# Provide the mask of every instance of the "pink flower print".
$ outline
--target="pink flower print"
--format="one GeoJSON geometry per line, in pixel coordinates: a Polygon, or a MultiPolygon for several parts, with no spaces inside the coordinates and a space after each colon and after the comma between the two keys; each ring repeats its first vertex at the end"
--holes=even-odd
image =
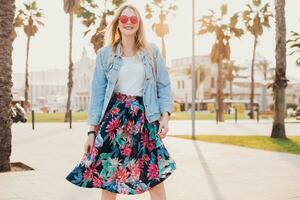
{"type": "Polygon", "coordinates": [[[148,172],[147,175],[147,177],[150,179],[148,180],[152,180],[154,179],[158,180],[158,166],[155,164],[149,164],[147,172],[148,172]]]}
{"type": "Polygon", "coordinates": [[[125,128],[126,132],[126,133],[130,133],[131,132],[134,125],[133,121],[128,120],[126,124],[126,130],[125,128]]]}
{"type": "Polygon", "coordinates": [[[132,116],[136,116],[138,112],[139,108],[137,105],[134,105],[130,112],[132,116]]]}
{"type": "Polygon", "coordinates": [[[103,182],[101,177],[94,177],[94,179],[92,181],[94,187],[100,187],[101,186],[103,182]]]}
{"type": "Polygon", "coordinates": [[[115,173],[115,178],[117,182],[125,182],[123,183],[127,182],[127,178],[129,174],[125,168],[120,167],[116,170],[118,171],[115,173]]]}
{"type": "Polygon", "coordinates": [[[83,175],[83,180],[92,180],[93,178],[93,173],[97,170],[93,168],[86,168],[83,175]]]}
{"type": "Polygon", "coordinates": [[[126,100],[125,103],[125,107],[128,108],[130,107],[131,103],[131,102],[126,100]]]}
{"type": "Polygon", "coordinates": [[[147,143],[147,147],[149,151],[152,151],[155,147],[155,145],[154,140],[148,140],[147,143]]]}
{"type": "Polygon", "coordinates": [[[137,123],[135,126],[135,130],[137,133],[141,131],[141,126],[142,128],[141,123],[137,123]]]}
{"type": "Polygon", "coordinates": [[[122,154],[126,156],[130,156],[131,152],[131,148],[128,146],[127,146],[122,150],[122,154]]]}
{"type": "Polygon", "coordinates": [[[115,118],[113,118],[109,123],[106,128],[106,133],[110,134],[109,135],[110,140],[113,141],[114,137],[114,130],[115,130],[119,127],[120,123],[119,119],[115,118]]]}
{"type": "Polygon", "coordinates": [[[135,163],[133,164],[129,167],[130,172],[130,176],[133,181],[134,181],[138,180],[140,176],[141,170],[139,166],[139,164],[135,163]]]}
{"type": "Polygon", "coordinates": [[[112,109],[111,112],[112,115],[117,115],[119,113],[120,109],[117,107],[116,107],[112,109]]]}
{"type": "Polygon", "coordinates": [[[141,143],[142,141],[142,147],[145,148],[146,148],[147,145],[149,141],[148,135],[146,134],[142,134],[141,141],[142,139],[141,143]]]}
{"type": "Polygon", "coordinates": [[[141,122],[144,123],[145,121],[145,115],[143,111],[141,114],[141,122]]]}
{"type": "Polygon", "coordinates": [[[115,118],[113,118],[109,123],[106,128],[106,132],[111,132],[115,130],[115,129],[119,127],[120,123],[119,119],[115,118]]]}
{"type": "Polygon", "coordinates": [[[91,154],[92,158],[96,157],[97,154],[98,156],[98,149],[94,146],[93,145],[91,154]]]}
{"type": "Polygon", "coordinates": [[[162,156],[157,156],[158,163],[160,161],[162,161],[162,165],[165,166],[166,164],[166,160],[161,157],[162,156]]]}

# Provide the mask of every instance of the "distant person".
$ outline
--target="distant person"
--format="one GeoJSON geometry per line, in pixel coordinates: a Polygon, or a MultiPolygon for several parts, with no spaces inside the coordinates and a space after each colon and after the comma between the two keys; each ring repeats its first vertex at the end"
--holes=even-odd
{"type": "Polygon", "coordinates": [[[66,179],[76,185],[87,188],[103,188],[101,200],[114,200],[118,194],[126,194],[130,195],[142,193],[146,191],[150,192],[151,200],[165,200],[166,196],[163,181],[171,175],[176,168],[176,164],[165,147],[162,139],[167,136],[169,117],[172,111],[173,103],[170,80],[166,65],[157,46],[147,42],[144,33],[144,26],[139,12],[135,6],[127,4],[120,7],[114,16],[106,32],[106,45],[100,49],[97,55],[91,88],[91,98],[88,113],[88,122],[90,128],[86,142],[84,146],[85,152],[80,163],[67,175],[66,179]]]}

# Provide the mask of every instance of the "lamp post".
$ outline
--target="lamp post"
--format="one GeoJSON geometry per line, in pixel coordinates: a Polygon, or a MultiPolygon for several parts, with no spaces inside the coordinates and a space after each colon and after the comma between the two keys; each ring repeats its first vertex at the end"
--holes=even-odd
{"type": "Polygon", "coordinates": [[[195,0],[192,0],[192,67],[191,65],[192,69],[192,106],[191,110],[192,114],[192,138],[195,139],[195,0]]]}

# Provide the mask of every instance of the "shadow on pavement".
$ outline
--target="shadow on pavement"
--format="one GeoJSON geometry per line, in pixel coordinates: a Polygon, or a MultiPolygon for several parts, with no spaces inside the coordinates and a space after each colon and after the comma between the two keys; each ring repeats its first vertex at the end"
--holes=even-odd
{"type": "Polygon", "coordinates": [[[223,198],[220,190],[215,179],[212,174],[207,163],[206,162],[205,158],[202,153],[198,143],[197,141],[193,140],[193,143],[195,147],[197,154],[198,157],[201,164],[203,168],[209,184],[212,193],[213,199],[218,200],[222,200],[223,198]]]}

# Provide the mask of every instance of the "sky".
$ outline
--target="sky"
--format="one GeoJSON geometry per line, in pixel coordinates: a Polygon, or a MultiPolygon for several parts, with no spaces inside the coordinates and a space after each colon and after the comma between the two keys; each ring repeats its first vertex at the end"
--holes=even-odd
{"type": "MultiPolygon", "coordinates": [[[[38,6],[43,9],[45,15],[43,19],[45,26],[40,27],[35,37],[31,39],[29,58],[29,71],[37,71],[56,68],[61,69],[67,69],[68,65],[68,15],[63,12],[63,0],[37,0],[38,6]]],[[[177,0],[178,11],[175,16],[170,15],[168,18],[170,32],[165,38],[167,53],[167,64],[170,64],[172,59],[190,56],[192,55],[192,0],[177,0]]],[[[246,9],[246,4],[251,2],[251,0],[229,0],[225,1],[221,0],[195,0],[195,14],[197,19],[208,13],[208,9],[219,10],[220,5],[224,3],[228,4],[229,14],[246,9]]],[[[74,18],[73,49],[73,61],[77,62],[80,60],[83,48],[86,48],[89,58],[95,58],[95,54],[92,46],[89,42],[90,35],[83,37],[83,33],[86,29],[81,23],[79,19],[74,18]]],[[[234,39],[231,43],[231,52],[232,59],[241,64],[251,59],[253,48],[253,38],[248,32],[240,39],[234,39]]],[[[262,37],[259,38],[259,42],[257,48],[257,52],[266,58],[275,66],[275,24],[274,19],[271,22],[271,28],[266,30],[262,37]]],[[[16,39],[13,44],[13,72],[25,72],[26,37],[23,30],[18,30],[16,39]]],[[[300,14],[298,11],[300,4],[300,0],[286,0],[286,16],[287,38],[291,30],[300,32],[300,14]]],[[[209,54],[214,40],[213,35],[196,36],[195,47],[195,54],[200,55],[209,54]]],[[[296,67],[295,62],[298,55],[292,56],[287,56],[287,73],[295,77],[300,77],[300,67],[296,67]]],[[[143,17],[146,29],[146,36],[149,41],[155,43],[160,47],[160,40],[151,29],[152,23],[155,21],[146,19],[143,17]]],[[[128,0],[128,2],[136,5],[144,16],[144,6],[147,1],[137,0],[128,0]]],[[[23,2],[28,2],[25,0],[16,0],[17,10],[23,7],[23,2]]],[[[271,6],[271,10],[274,10],[273,0],[263,0],[263,3],[269,2],[271,6]]],[[[195,26],[196,31],[200,28],[197,22],[195,26]]]]}

